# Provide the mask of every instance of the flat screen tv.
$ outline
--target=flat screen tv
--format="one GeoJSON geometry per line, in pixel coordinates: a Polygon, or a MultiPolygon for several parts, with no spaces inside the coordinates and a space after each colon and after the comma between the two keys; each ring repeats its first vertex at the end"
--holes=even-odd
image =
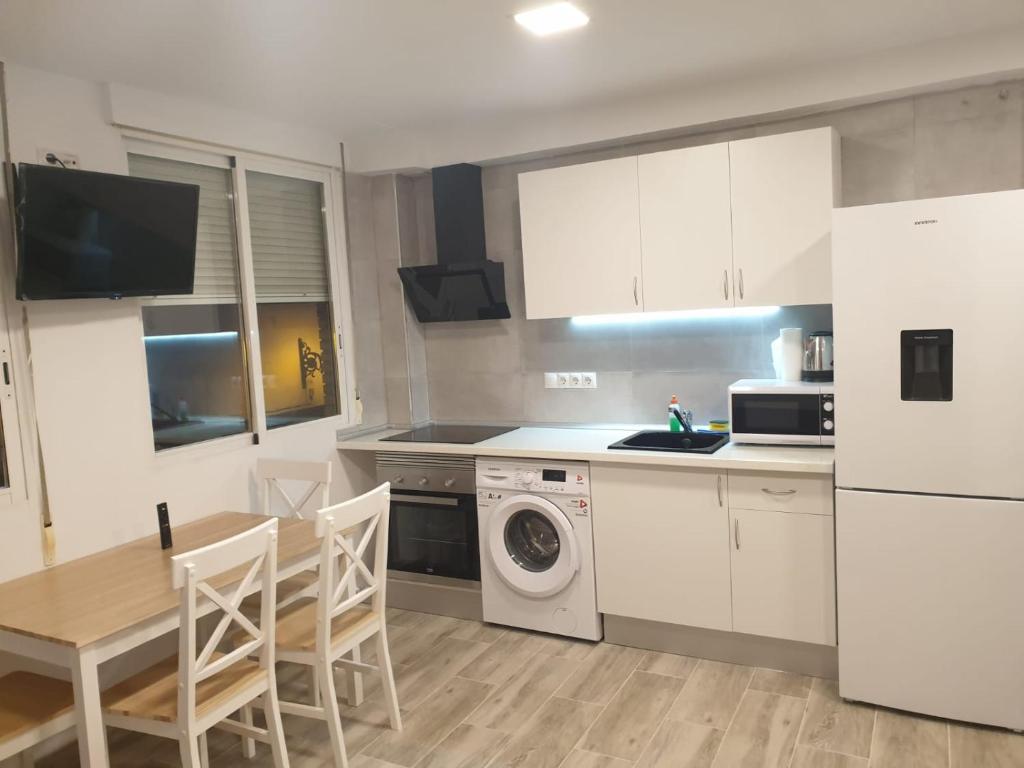
{"type": "Polygon", "coordinates": [[[198,217],[199,187],[194,185],[20,163],[15,181],[16,219],[18,242],[17,297],[24,300],[192,294],[198,217]]]}

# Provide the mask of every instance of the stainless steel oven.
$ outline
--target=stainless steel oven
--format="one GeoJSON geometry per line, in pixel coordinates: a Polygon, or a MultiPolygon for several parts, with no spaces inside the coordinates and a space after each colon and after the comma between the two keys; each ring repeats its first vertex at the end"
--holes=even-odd
{"type": "Polygon", "coordinates": [[[798,445],[833,445],[835,440],[835,406],[833,385],[804,382],[782,382],[774,380],[740,380],[729,386],[729,401],[731,441],[737,443],[798,445]]]}
{"type": "Polygon", "coordinates": [[[377,481],[391,483],[388,568],[393,574],[405,577],[409,574],[479,582],[480,568],[474,458],[422,453],[381,453],[377,455],[377,481]]]}

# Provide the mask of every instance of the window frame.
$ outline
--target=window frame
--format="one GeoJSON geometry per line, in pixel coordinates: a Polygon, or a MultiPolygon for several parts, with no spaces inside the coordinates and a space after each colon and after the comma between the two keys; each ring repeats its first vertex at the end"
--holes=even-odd
{"type": "MultiPolygon", "coordinates": [[[[220,450],[236,442],[263,442],[269,434],[299,429],[331,420],[341,429],[357,424],[352,318],[343,176],[341,169],[150,134],[143,131],[123,130],[122,135],[127,153],[138,154],[229,169],[232,175],[232,198],[236,235],[243,344],[243,363],[249,391],[248,401],[251,432],[206,440],[153,452],[158,456],[177,455],[187,452],[220,450]],[[269,429],[267,423],[254,270],[246,177],[247,170],[317,182],[322,184],[328,299],[331,312],[339,414],[269,429]]],[[[139,306],[140,323],[143,304],[158,304],[160,299],[144,299],[139,306]]],[[[145,350],[140,350],[145,365],[145,350]]]]}
{"type": "MultiPolygon", "coordinates": [[[[7,485],[0,486],[0,506],[11,506],[28,501],[32,492],[26,472],[27,465],[35,466],[25,451],[38,447],[38,437],[31,414],[35,412],[29,397],[16,388],[16,370],[24,367],[16,365],[16,360],[31,358],[28,354],[21,354],[14,347],[15,335],[11,333],[12,310],[10,297],[4,296],[0,301],[0,368],[6,365],[7,381],[0,374],[0,429],[2,433],[2,449],[6,462],[7,485]],[[34,429],[28,431],[22,427],[30,423],[34,429]]],[[[0,284],[13,286],[15,282],[13,271],[5,263],[0,284]]],[[[21,327],[24,318],[20,318],[16,327],[21,327]]]]}
{"type": "MultiPolygon", "coordinates": [[[[40,457],[39,436],[35,418],[34,396],[31,383],[32,375],[26,309],[15,300],[17,247],[15,233],[14,165],[10,157],[5,116],[0,104],[0,158],[3,162],[0,174],[3,193],[0,197],[0,227],[3,231],[0,235],[0,284],[8,288],[0,298],[0,371],[6,366],[7,378],[0,374],[0,431],[2,435],[2,449],[6,463],[7,484],[0,487],[0,507],[14,507],[29,503],[33,497],[41,497],[43,488],[40,457]]],[[[3,93],[3,65],[0,61],[0,98],[3,93]]]]}

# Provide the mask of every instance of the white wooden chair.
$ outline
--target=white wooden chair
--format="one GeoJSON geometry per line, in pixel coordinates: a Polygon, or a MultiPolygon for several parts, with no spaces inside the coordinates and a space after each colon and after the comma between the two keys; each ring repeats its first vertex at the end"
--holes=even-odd
{"type": "Polygon", "coordinates": [[[264,486],[263,503],[263,515],[274,516],[274,501],[278,498],[286,504],[287,512],[283,517],[295,517],[301,519],[314,519],[317,511],[329,505],[329,487],[331,480],[331,462],[301,461],[277,459],[258,459],[257,464],[257,474],[264,486]],[[309,484],[297,501],[292,498],[281,484],[282,481],[305,482],[309,484]],[[311,501],[315,503],[313,507],[307,508],[311,501]]]}
{"type": "Polygon", "coordinates": [[[24,671],[16,671],[0,677],[0,763],[16,755],[21,755],[21,764],[27,767],[34,765],[30,749],[51,737],[76,725],[72,685],[68,682],[24,671]]]}
{"type": "MultiPolygon", "coordinates": [[[[329,506],[332,465],[329,461],[305,461],[281,459],[258,459],[256,473],[263,486],[262,509],[263,515],[315,520],[317,511],[329,506]],[[306,487],[296,499],[292,497],[282,483],[307,483],[306,487]]],[[[301,599],[316,596],[318,577],[316,570],[308,570],[294,575],[277,584],[279,597],[277,607],[279,611],[301,599]]],[[[347,679],[347,701],[355,707],[362,702],[363,690],[361,675],[350,670],[347,679]]],[[[259,595],[253,595],[243,603],[243,612],[250,617],[260,614],[259,595]]],[[[313,700],[319,701],[319,683],[315,671],[311,670],[313,700]]],[[[254,745],[248,741],[244,753],[248,757],[254,756],[254,745]]],[[[352,650],[352,661],[360,662],[360,648],[352,650]]]]}
{"type": "MultiPolygon", "coordinates": [[[[330,462],[301,461],[277,459],[258,459],[256,472],[263,485],[262,510],[264,515],[274,516],[280,505],[275,506],[275,501],[284,503],[284,514],[276,516],[300,519],[315,519],[316,511],[328,506],[332,466],[330,462]],[[284,482],[303,482],[308,484],[298,500],[293,499],[282,484],[284,482]]],[[[315,596],[316,572],[311,570],[297,574],[282,581],[278,586],[278,609],[283,608],[301,598],[315,596]]],[[[245,602],[245,613],[253,615],[259,611],[258,600],[254,597],[245,602]]]]}
{"type": "Polygon", "coordinates": [[[278,520],[270,520],[233,537],[171,558],[173,588],[181,590],[179,654],[113,686],[101,696],[106,725],[179,740],[182,765],[191,768],[208,766],[206,732],[213,727],[270,744],[275,768],[287,768],[288,762],[277,696],[275,668],[275,616],[277,537],[278,520]],[[267,726],[266,730],[227,717],[262,696],[267,726]],[[258,626],[240,612],[241,601],[257,579],[261,580],[262,610],[258,626]],[[223,616],[201,649],[197,641],[197,620],[211,605],[223,616]],[[246,639],[226,654],[215,650],[232,626],[238,626],[246,639]],[[222,593],[224,583],[235,583],[222,593]]]}
{"type": "Polygon", "coordinates": [[[316,532],[321,541],[318,596],[315,601],[309,600],[279,614],[277,628],[277,659],[313,667],[323,695],[312,705],[281,701],[281,712],[327,721],[336,766],[348,766],[334,681],[333,670],[335,663],[350,670],[379,671],[383,678],[383,689],[392,728],[400,731],[402,727],[388,645],[385,612],[390,485],[386,483],[363,495],[317,512],[316,532]],[[376,639],[376,666],[342,658],[375,635],[376,639]],[[369,552],[373,558],[372,569],[367,563],[369,552]]]}

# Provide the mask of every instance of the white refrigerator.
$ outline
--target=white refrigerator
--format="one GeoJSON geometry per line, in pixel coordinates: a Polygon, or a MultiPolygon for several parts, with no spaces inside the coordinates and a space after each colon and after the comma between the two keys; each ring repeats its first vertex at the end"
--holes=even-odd
{"type": "Polygon", "coordinates": [[[836,518],[839,684],[842,697],[926,714],[1024,730],[1024,190],[840,209],[833,217],[834,324],[836,368],[836,518]]]}

